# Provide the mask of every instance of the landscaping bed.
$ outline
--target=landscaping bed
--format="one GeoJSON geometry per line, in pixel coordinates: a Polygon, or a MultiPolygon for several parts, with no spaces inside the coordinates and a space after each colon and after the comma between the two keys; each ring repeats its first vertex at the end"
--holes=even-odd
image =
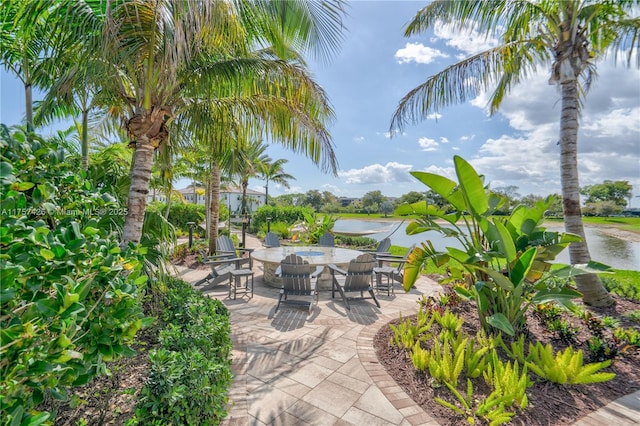
{"type": "MultiPolygon", "coordinates": [[[[637,346],[627,346],[614,359],[612,365],[602,371],[616,373],[615,378],[606,382],[582,385],[562,385],[537,379],[530,373],[535,382],[527,391],[529,406],[513,418],[509,424],[526,425],[569,425],[611,401],[640,389],[640,352],[637,346]]],[[[379,330],[374,340],[375,351],[380,362],[403,390],[442,425],[458,425],[466,423],[466,418],[436,402],[436,397],[455,403],[455,399],[447,387],[431,380],[428,372],[418,373],[409,356],[409,351],[391,346],[390,341],[395,333],[386,325],[379,330]]],[[[528,331],[525,342],[539,342],[552,345],[554,352],[563,350],[569,345],[560,338],[558,332],[552,332],[542,323],[536,310],[530,310],[527,316],[528,331]]],[[[616,297],[616,305],[609,308],[585,308],[596,316],[614,318],[620,321],[619,326],[625,328],[633,327],[636,331],[640,330],[639,323],[623,314],[640,310],[640,303],[616,297]]],[[[576,331],[574,348],[584,350],[584,363],[593,361],[586,341],[592,336],[582,319],[565,310],[560,319],[568,329],[576,331]]],[[[473,337],[480,327],[475,307],[469,302],[461,301],[448,309],[464,319],[463,330],[473,337]]],[[[480,378],[473,394],[475,400],[483,399],[491,391],[486,385],[482,387],[480,378]]],[[[464,394],[465,387],[463,383],[457,387],[464,394]]],[[[394,320],[390,324],[397,325],[401,320],[394,320]]],[[[611,331],[606,331],[608,337],[611,331]]]]}

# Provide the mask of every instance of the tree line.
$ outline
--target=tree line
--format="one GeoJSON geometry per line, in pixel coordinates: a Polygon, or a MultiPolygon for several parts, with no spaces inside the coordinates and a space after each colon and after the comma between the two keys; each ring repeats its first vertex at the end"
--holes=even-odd
{"type": "MultiPolygon", "coordinates": [[[[276,206],[307,206],[313,208],[316,212],[329,213],[378,213],[386,215],[392,214],[397,207],[404,204],[411,204],[423,201],[428,205],[434,205],[440,208],[447,208],[448,202],[442,197],[431,190],[425,192],[413,191],[408,192],[398,197],[388,197],[378,190],[366,192],[361,198],[346,203],[342,202],[343,198],[335,195],[328,191],[310,190],[305,193],[286,194],[270,198],[269,203],[276,206]]],[[[585,196],[583,211],[584,215],[604,216],[622,214],[630,203],[633,188],[628,181],[616,181],[606,180],[601,183],[587,186],[581,188],[581,194],[585,196]]],[[[496,214],[506,215],[519,205],[530,207],[547,198],[536,194],[520,195],[517,186],[494,187],[493,192],[505,198],[506,202],[500,209],[496,210],[496,214]]],[[[562,198],[559,194],[548,194],[554,196],[555,200],[549,207],[547,215],[561,217],[563,213],[562,198]]]]}

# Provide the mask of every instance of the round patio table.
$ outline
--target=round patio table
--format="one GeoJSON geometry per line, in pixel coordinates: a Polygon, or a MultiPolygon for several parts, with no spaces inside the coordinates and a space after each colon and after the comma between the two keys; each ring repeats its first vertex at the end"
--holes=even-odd
{"type": "Polygon", "coordinates": [[[363,253],[363,252],[356,250],[334,247],[306,246],[281,246],[254,250],[250,256],[263,264],[263,279],[265,283],[270,286],[280,288],[282,284],[281,280],[275,273],[282,260],[287,256],[291,254],[296,254],[313,266],[325,266],[321,275],[319,276],[317,285],[319,290],[330,290],[332,287],[332,277],[326,265],[333,264],[346,270],[350,261],[363,253]]]}

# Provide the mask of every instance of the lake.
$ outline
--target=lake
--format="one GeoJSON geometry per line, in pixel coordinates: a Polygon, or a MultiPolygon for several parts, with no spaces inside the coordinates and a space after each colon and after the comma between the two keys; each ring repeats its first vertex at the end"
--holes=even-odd
{"type": "MultiPolygon", "coordinates": [[[[335,223],[334,231],[338,233],[342,231],[353,232],[378,231],[365,236],[378,241],[389,236],[393,245],[406,247],[430,240],[436,249],[441,250],[448,246],[462,248],[456,239],[446,238],[435,231],[431,231],[415,235],[406,235],[406,230],[409,220],[403,222],[371,221],[340,219],[335,223]]],[[[640,270],[640,242],[628,241],[605,234],[596,227],[585,227],[585,232],[592,259],[608,265],[616,269],[635,270],[640,270]]],[[[557,261],[563,263],[569,263],[569,254],[567,248],[557,257],[557,261]]],[[[551,225],[546,228],[551,231],[562,231],[561,226],[551,225]]]]}

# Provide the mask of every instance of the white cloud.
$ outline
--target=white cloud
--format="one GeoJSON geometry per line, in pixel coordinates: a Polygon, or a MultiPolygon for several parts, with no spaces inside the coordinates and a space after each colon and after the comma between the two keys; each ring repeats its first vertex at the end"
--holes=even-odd
{"type": "Polygon", "coordinates": [[[445,144],[449,143],[449,142],[448,138],[447,138],[443,136],[444,137],[440,137],[440,143],[445,144]]]}
{"type": "Polygon", "coordinates": [[[437,23],[434,27],[434,32],[436,36],[436,40],[441,39],[446,40],[445,44],[450,47],[454,48],[463,52],[462,58],[466,58],[470,55],[485,51],[498,45],[499,43],[497,39],[493,37],[485,37],[485,35],[477,31],[472,27],[466,31],[460,31],[460,29],[456,29],[451,25],[447,25],[443,23],[437,23]]]}
{"type": "Polygon", "coordinates": [[[345,191],[341,187],[331,184],[324,184],[320,186],[320,190],[329,192],[337,196],[341,196],[345,195],[345,191]]]}
{"type": "MultiPolygon", "coordinates": [[[[446,177],[453,180],[457,180],[456,178],[455,169],[452,167],[443,167],[431,165],[419,171],[435,174],[446,177]]],[[[450,161],[447,162],[450,163],[450,161]]]]}
{"type": "Polygon", "coordinates": [[[426,116],[427,120],[436,120],[436,121],[441,118],[442,118],[443,115],[439,113],[433,113],[426,116]]]}
{"type": "Polygon", "coordinates": [[[354,142],[359,143],[364,142],[366,140],[364,136],[357,136],[353,138],[354,142]]]}
{"type": "Polygon", "coordinates": [[[423,137],[418,140],[418,143],[422,150],[428,152],[437,150],[439,143],[436,141],[432,139],[425,137],[423,137]]]}
{"type": "Polygon", "coordinates": [[[466,135],[460,137],[459,140],[463,142],[470,141],[474,140],[476,135],[474,134],[472,134],[468,136],[466,135]]]}
{"type": "Polygon", "coordinates": [[[422,64],[428,64],[439,58],[448,58],[449,55],[437,49],[425,46],[421,43],[406,43],[405,47],[400,49],[395,53],[395,57],[400,64],[415,62],[422,64]]]}
{"type": "Polygon", "coordinates": [[[380,184],[394,182],[410,182],[412,179],[409,173],[413,166],[394,162],[390,162],[385,165],[377,164],[372,164],[359,169],[352,169],[338,172],[339,177],[343,178],[347,184],[380,184]]]}

